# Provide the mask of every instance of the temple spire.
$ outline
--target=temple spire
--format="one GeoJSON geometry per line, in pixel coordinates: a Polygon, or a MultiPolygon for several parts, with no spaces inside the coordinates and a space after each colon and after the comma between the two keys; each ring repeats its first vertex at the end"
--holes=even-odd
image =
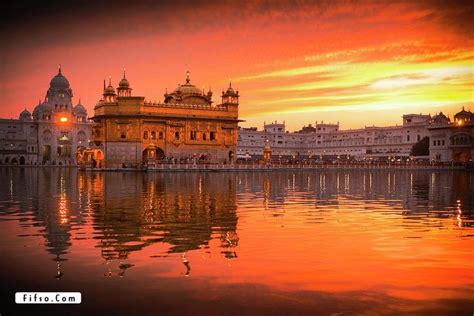
{"type": "Polygon", "coordinates": [[[123,68],[123,79],[126,79],[125,68],[123,68]]]}
{"type": "Polygon", "coordinates": [[[61,70],[61,64],[59,64],[58,69],[58,73],[61,74],[62,73],[61,70]]]}
{"type": "Polygon", "coordinates": [[[109,86],[111,86],[111,76],[109,76],[109,86]]]}
{"type": "Polygon", "coordinates": [[[189,70],[187,70],[186,75],[186,83],[190,83],[190,74],[189,70]]]}
{"type": "Polygon", "coordinates": [[[103,83],[103,88],[105,92],[106,86],[106,81],[104,78],[103,83]]]}

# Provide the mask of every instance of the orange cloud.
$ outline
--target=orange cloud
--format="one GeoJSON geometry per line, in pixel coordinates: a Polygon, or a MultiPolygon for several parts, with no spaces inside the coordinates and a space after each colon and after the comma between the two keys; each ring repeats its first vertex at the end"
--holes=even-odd
{"type": "Polygon", "coordinates": [[[399,122],[399,113],[410,110],[433,112],[440,107],[472,102],[472,81],[466,73],[459,76],[453,69],[472,67],[474,57],[474,39],[469,33],[472,23],[465,14],[473,11],[470,4],[423,2],[303,1],[296,3],[288,1],[246,1],[237,7],[230,1],[166,2],[143,1],[136,4],[119,0],[112,7],[101,1],[88,5],[80,3],[67,8],[58,5],[12,4],[9,16],[0,22],[5,61],[0,76],[0,117],[15,117],[25,106],[32,110],[38,99],[43,97],[57,64],[61,63],[75,93],[92,113],[94,104],[100,96],[102,79],[110,75],[117,80],[122,68],[126,67],[134,92],[151,100],[162,100],[165,89],[173,89],[184,80],[184,73],[189,67],[193,83],[220,91],[230,78],[242,94],[240,115],[254,125],[285,113],[290,129],[302,124],[301,112],[318,113],[304,118],[310,121],[317,119],[348,118],[345,128],[363,126],[367,120],[381,120],[380,116],[373,116],[373,108],[392,108],[393,115],[378,124],[399,122]],[[357,122],[340,109],[367,111],[357,122]],[[441,69],[453,70],[441,76],[432,74],[441,69]],[[384,84],[391,89],[372,89],[384,84]],[[23,17],[26,22],[21,24],[14,22],[23,17]],[[417,74],[423,74],[426,78],[413,78],[417,74]]]}

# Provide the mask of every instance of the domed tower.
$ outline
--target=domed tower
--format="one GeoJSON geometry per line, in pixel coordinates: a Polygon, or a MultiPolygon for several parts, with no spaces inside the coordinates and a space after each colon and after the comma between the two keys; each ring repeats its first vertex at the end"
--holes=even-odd
{"type": "Polygon", "coordinates": [[[73,107],[73,113],[75,117],[77,122],[86,122],[87,120],[87,111],[83,105],[81,103],[80,98],[79,101],[77,105],[73,107]]]}
{"type": "Polygon", "coordinates": [[[209,87],[209,89],[207,93],[207,97],[209,100],[210,102],[212,99],[212,97],[213,93],[209,87]]]}
{"type": "Polygon", "coordinates": [[[172,93],[165,93],[164,97],[165,97],[164,103],[173,104],[178,104],[201,105],[209,105],[213,102],[211,100],[212,92],[210,96],[209,94],[205,95],[202,90],[191,84],[190,73],[188,70],[186,73],[186,81],[184,84],[180,84],[172,93]]]}
{"type": "Polygon", "coordinates": [[[104,79],[104,87],[103,98],[104,102],[115,102],[117,94],[116,96],[115,90],[111,83],[111,79],[109,76],[109,84],[106,88],[105,81],[104,79]]]}
{"type": "Polygon", "coordinates": [[[125,68],[123,71],[123,77],[119,83],[119,87],[117,89],[117,93],[119,97],[130,97],[131,95],[132,88],[130,88],[130,86],[129,82],[126,78],[125,72],[125,68]]]}
{"type": "Polygon", "coordinates": [[[455,113],[454,120],[455,124],[461,126],[469,123],[472,121],[474,121],[474,115],[472,112],[464,110],[464,106],[461,111],[456,114],[455,113]]]}
{"type": "Polygon", "coordinates": [[[50,82],[50,86],[46,94],[46,102],[53,106],[54,111],[65,111],[72,112],[72,100],[73,94],[68,80],[62,73],[61,64],[58,69],[58,74],[52,78],[50,82]]]}
{"type": "Polygon", "coordinates": [[[20,113],[19,120],[22,121],[32,121],[32,117],[30,112],[25,108],[25,110],[20,113]]]}
{"type": "Polygon", "coordinates": [[[38,104],[35,108],[33,112],[33,119],[36,121],[51,121],[53,118],[54,106],[50,103],[46,101],[42,103],[40,99],[38,104]]]}
{"type": "Polygon", "coordinates": [[[446,115],[441,112],[440,113],[434,116],[431,121],[433,125],[445,125],[449,124],[450,120],[449,119],[446,115]]]}
{"type": "Polygon", "coordinates": [[[238,105],[239,103],[239,92],[234,90],[232,87],[231,81],[229,81],[229,86],[225,92],[223,90],[222,93],[222,104],[227,105],[238,105]]]}

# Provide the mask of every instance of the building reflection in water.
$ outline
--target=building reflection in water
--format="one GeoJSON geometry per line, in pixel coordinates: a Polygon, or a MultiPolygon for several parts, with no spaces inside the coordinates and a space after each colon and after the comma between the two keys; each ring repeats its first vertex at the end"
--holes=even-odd
{"type": "MultiPolygon", "coordinates": [[[[134,263],[127,261],[130,255],[154,244],[165,245],[163,253],[156,253],[151,256],[164,257],[176,254],[184,266],[186,275],[190,275],[192,263],[188,253],[199,249],[210,253],[210,241],[217,241],[217,246],[222,257],[231,260],[238,258],[239,237],[237,231],[240,209],[244,212],[246,207],[257,200],[264,207],[257,210],[284,219],[284,205],[295,204],[310,204],[315,207],[324,206],[337,210],[348,199],[355,202],[362,201],[368,210],[371,204],[377,203],[400,210],[400,214],[407,218],[453,218],[455,226],[472,227],[474,199],[472,175],[468,173],[418,172],[355,171],[349,172],[300,172],[182,173],[102,173],[80,172],[69,169],[0,169],[2,178],[11,185],[0,187],[0,193],[6,202],[2,202],[2,209],[32,213],[30,217],[21,217],[20,224],[40,227],[47,251],[51,254],[56,266],[56,278],[61,280],[63,262],[68,259],[68,251],[75,239],[94,238],[104,260],[105,276],[124,276],[134,263]],[[88,236],[82,237],[78,234],[72,239],[71,232],[86,227],[91,231],[88,236]],[[8,199],[19,201],[18,208],[12,208],[8,199]]],[[[1,216],[15,211],[4,211],[1,216]]]]}
{"type": "MultiPolygon", "coordinates": [[[[421,214],[430,217],[441,217],[452,216],[460,208],[468,211],[464,216],[471,216],[474,203],[474,185],[471,173],[455,172],[434,172],[420,171],[416,172],[358,171],[349,171],[343,172],[337,171],[308,173],[302,172],[293,173],[289,172],[261,173],[239,173],[237,191],[239,204],[250,194],[262,199],[265,209],[273,209],[274,216],[278,216],[278,210],[283,210],[285,204],[298,202],[304,204],[325,205],[337,207],[342,204],[341,198],[349,199],[353,201],[360,201],[368,205],[375,203],[381,203],[395,209],[402,209],[402,214],[407,215],[421,214]],[[450,209],[454,212],[444,212],[450,209]]],[[[465,221],[463,225],[472,225],[471,221],[465,221]]],[[[458,211],[462,214],[462,210],[458,211]]]]}
{"type": "MultiPolygon", "coordinates": [[[[85,184],[93,202],[93,224],[100,249],[107,266],[111,266],[110,261],[118,260],[123,268],[130,253],[138,251],[155,243],[163,243],[169,245],[166,254],[156,254],[156,256],[165,256],[175,253],[181,253],[183,263],[187,269],[186,276],[190,273],[190,263],[186,257],[186,252],[203,248],[208,249],[211,239],[220,239],[222,252],[226,258],[237,257],[235,249],[239,240],[236,231],[237,225],[235,176],[228,174],[215,175],[205,174],[164,174],[120,173],[88,174],[80,173],[78,183],[85,184]]],[[[112,276],[111,268],[107,268],[106,276],[112,276]]]]}

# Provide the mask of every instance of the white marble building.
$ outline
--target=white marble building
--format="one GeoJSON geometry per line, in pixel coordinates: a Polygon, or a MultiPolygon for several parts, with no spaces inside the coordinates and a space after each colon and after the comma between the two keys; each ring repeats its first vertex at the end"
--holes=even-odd
{"type": "Polygon", "coordinates": [[[58,74],[51,79],[49,88],[44,99],[34,109],[32,114],[26,109],[19,115],[19,119],[0,119],[0,164],[29,165],[74,165],[76,161],[76,153],[78,148],[87,147],[91,137],[92,124],[88,119],[87,111],[80,102],[73,107],[72,101],[73,93],[68,80],[59,69],[58,74]]]}
{"type": "Polygon", "coordinates": [[[341,130],[339,124],[330,124],[317,121],[315,125],[304,126],[299,132],[286,132],[284,123],[273,122],[269,124],[264,124],[264,129],[260,131],[256,128],[239,128],[237,151],[239,158],[248,154],[257,158],[262,156],[265,139],[269,140],[273,156],[282,156],[282,158],[303,157],[324,157],[333,158],[339,156],[351,156],[357,159],[362,159],[368,157],[408,157],[414,144],[429,134],[427,127],[430,123],[431,116],[420,114],[408,114],[403,116],[403,125],[381,127],[371,126],[358,129],[341,130]]]}

